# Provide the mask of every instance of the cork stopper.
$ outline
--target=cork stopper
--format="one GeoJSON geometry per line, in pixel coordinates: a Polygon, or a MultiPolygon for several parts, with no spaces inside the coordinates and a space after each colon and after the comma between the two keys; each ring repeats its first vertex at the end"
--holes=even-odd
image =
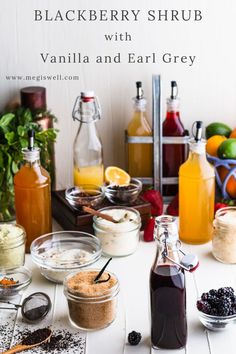
{"type": "Polygon", "coordinates": [[[33,111],[42,110],[46,110],[46,88],[44,87],[37,86],[33,86],[31,87],[27,87],[23,88],[20,90],[21,98],[21,105],[26,108],[28,108],[33,111]]]}

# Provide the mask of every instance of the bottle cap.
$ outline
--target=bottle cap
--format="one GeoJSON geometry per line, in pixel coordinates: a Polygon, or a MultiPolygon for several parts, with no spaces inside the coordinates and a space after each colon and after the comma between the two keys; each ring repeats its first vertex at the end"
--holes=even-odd
{"type": "Polygon", "coordinates": [[[181,260],[180,264],[187,269],[184,269],[191,272],[195,271],[198,267],[199,265],[199,261],[197,255],[193,254],[185,254],[181,260]]]}
{"type": "Polygon", "coordinates": [[[34,147],[33,150],[31,150],[28,148],[24,148],[22,149],[23,159],[29,162],[33,162],[40,159],[40,149],[38,147],[34,147]]]}
{"type": "Polygon", "coordinates": [[[192,129],[192,133],[194,138],[196,142],[201,141],[202,137],[202,133],[203,123],[202,121],[195,121],[193,124],[192,129]],[[194,127],[196,127],[196,131],[194,134],[194,127]]]}
{"type": "Polygon", "coordinates": [[[28,148],[23,148],[22,151],[24,160],[29,161],[27,162],[32,162],[39,159],[40,155],[40,149],[34,146],[35,131],[32,129],[31,129],[28,132],[28,148]]]}
{"type": "Polygon", "coordinates": [[[94,91],[90,91],[92,90],[88,91],[85,91],[81,92],[81,97],[84,98],[94,98],[94,91]]]}
{"type": "Polygon", "coordinates": [[[170,98],[172,99],[176,99],[178,95],[178,86],[176,81],[171,81],[171,94],[170,98]]]}
{"type": "Polygon", "coordinates": [[[21,104],[24,108],[28,108],[33,111],[40,110],[46,110],[46,88],[44,87],[37,86],[33,86],[31,87],[27,87],[23,88],[20,90],[21,100],[21,104]]]}

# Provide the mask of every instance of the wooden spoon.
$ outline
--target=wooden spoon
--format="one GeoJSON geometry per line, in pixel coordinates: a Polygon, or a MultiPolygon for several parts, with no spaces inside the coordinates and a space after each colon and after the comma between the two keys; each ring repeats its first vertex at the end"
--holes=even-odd
{"type": "MultiPolygon", "coordinates": [[[[50,338],[52,334],[52,332],[50,329],[50,333],[47,338],[46,337],[43,341],[36,343],[35,343],[31,345],[27,345],[20,343],[16,345],[8,350],[0,354],[11,354],[19,352],[26,350],[28,350],[32,348],[40,345],[48,341],[49,341],[50,338]]],[[[32,334],[28,335],[31,336],[31,335],[32,334]]]]}
{"type": "Polygon", "coordinates": [[[119,223],[121,221],[115,219],[111,216],[100,212],[89,207],[83,206],[83,210],[88,213],[102,218],[111,222],[115,223],[119,223]]]}

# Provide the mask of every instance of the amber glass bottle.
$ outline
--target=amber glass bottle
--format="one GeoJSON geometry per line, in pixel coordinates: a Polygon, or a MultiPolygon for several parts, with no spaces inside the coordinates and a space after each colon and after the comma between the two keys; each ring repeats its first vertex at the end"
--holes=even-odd
{"type": "MultiPolygon", "coordinates": [[[[128,143],[128,170],[129,174],[133,177],[152,177],[152,166],[153,154],[152,150],[153,148],[151,143],[146,144],[138,143],[128,143]]],[[[137,94],[134,100],[134,111],[133,116],[127,128],[128,136],[134,136],[143,137],[152,135],[152,131],[149,123],[147,117],[146,109],[147,101],[143,96],[142,83],[140,82],[136,82],[137,94]]]]}
{"type": "Polygon", "coordinates": [[[15,202],[16,214],[16,222],[24,227],[26,231],[27,240],[26,245],[26,251],[29,252],[32,241],[39,236],[52,231],[51,207],[50,184],[50,177],[48,173],[40,164],[40,149],[33,146],[34,135],[33,131],[29,131],[29,147],[22,149],[24,164],[14,177],[15,202]]]}

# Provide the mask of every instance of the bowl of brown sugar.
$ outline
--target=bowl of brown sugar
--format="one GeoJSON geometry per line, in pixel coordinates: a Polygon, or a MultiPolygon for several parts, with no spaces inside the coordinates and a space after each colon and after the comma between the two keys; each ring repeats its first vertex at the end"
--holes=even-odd
{"type": "Polygon", "coordinates": [[[89,269],[87,270],[82,270],[76,273],[73,273],[67,276],[64,281],[64,293],[67,298],[69,313],[69,319],[72,325],[83,330],[96,330],[104,328],[110,325],[115,320],[117,308],[117,296],[119,292],[119,282],[116,276],[113,273],[106,271],[102,275],[97,282],[96,277],[100,271],[99,269],[89,269]]]}

